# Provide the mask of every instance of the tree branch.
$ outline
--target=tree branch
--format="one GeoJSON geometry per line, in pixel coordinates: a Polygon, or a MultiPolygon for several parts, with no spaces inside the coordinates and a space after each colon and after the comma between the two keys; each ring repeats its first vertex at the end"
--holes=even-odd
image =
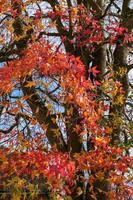
{"type": "Polygon", "coordinates": [[[92,8],[94,10],[98,12],[99,13],[103,12],[102,11],[99,5],[93,0],[88,0],[88,2],[92,8]]]}
{"type": "Polygon", "coordinates": [[[97,19],[99,20],[103,18],[107,15],[107,13],[111,7],[114,2],[114,0],[110,0],[110,2],[105,9],[105,10],[102,16],[101,16],[97,19]]]}

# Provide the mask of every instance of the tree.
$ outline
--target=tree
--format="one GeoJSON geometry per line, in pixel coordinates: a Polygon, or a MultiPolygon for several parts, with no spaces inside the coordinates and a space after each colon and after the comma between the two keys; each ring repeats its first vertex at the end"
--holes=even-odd
{"type": "Polygon", "coordinates": [[[16,200],[22,198],[35,198],[39,191],[47,190],[48,197],[51,199],[90,199],[96,199],[100,200],[111,199],[131,199],[132,189],[129,183],[131,183],[131,172],[132,161],[130,152],[132,140],[132,132],[133,128],[132,121],[132,83],[128,78],[128,73],[133,68],[132,59],[132,43],[133,37],[132,33],[133,11],[130,7],[131,0],[116,1],[114,0],[99,0],[95,1],[69,0],[34,0],[30,1],[14,0],[9,1],[2,0],[0,4],[0,27],[1,31],[0,38],[1,43],[0,50],[0,61],[3,65],[0,69],[0,133],[1,144],[0,155],[1,181],[5,183],[1,186],[12,191],[12,198],[16,200]]]}

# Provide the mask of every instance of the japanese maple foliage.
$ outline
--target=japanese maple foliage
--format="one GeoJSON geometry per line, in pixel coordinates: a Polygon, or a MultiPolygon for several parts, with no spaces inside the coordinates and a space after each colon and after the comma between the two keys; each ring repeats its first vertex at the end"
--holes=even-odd
{"type": "MultiPolygon", "coordinates": [[[[3,65],[0,69],[0,147],[0,182],[3,189],[10,193],[12,200],[30,198],[36,199],[40,193],[44,192],[43,196],[51,199],[104,200],[108,199],[112,200],[123,199],[127,200],[133,197],[131,179],[133,161],[130,154],[132,138],[132,112],[129,110],[132,105],[132,99],[129,94],[129,84],[127,80],[127,74],[132,67],[129,54],[129,48],[131,51],[132,35],[132,31],[130,25],[126,23],[124,16],[125,12],[125,6],[129,8],[123,0],[124,7],[120,9],[121,11],[121,20],[114,20],[110,12],[113,5],[117,11],[118,7],[112,0],[109,4],[96,1],[88,1],[88,6],[86,1],[42,1],[36,0],[28,1],[16,0],[10,1],[2,0],[0,4],[1,19],[0,23],[2,31],[0,35],[1,48],[0,51],[0,61],[3,65]],[[102,14],[101,8],[105,9],[102,14]],[[103,7],[107,4],[106,9],[103,7]]],[[[113,15],[117,18],[117,13],[113,15]]],[[[3,194],[0,198],[5,198],[3,194]]]]}

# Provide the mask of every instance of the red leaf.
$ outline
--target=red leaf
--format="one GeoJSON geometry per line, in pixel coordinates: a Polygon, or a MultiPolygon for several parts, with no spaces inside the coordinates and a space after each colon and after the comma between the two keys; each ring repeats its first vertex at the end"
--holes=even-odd
{"type": "Polygon", "coordinates": [[[90,72],[96,77],[98,73],[101,73],[99,72],[101,71],[97,70],[97,66],[92,67],[89,71],[90,72]]]}

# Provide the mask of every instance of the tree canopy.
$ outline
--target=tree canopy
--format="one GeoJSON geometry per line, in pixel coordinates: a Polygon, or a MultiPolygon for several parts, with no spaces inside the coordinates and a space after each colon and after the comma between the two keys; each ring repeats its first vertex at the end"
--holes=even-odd
{"type": "Polygon", "coordinates": [[[6,191],[1,194],[0,198],[4,199],[6,195],[14,200],[39,198],[39,194],[48,199],[67,200],[117,200],[121,199],[126,200],[130,200],[133,194],[132,189],[132,169],[133,161],[131,156],[132,152],[133,122],[133,95],[132,91],[133,87],[132,72],[133,65],[132,60],[133,48],[132,50],[133,34],[133,12],[131,0],[10,0],[1,0],[0,5],[0,61],[1,65],[0,70],[0,184],[1,191],[6,191]]]}

